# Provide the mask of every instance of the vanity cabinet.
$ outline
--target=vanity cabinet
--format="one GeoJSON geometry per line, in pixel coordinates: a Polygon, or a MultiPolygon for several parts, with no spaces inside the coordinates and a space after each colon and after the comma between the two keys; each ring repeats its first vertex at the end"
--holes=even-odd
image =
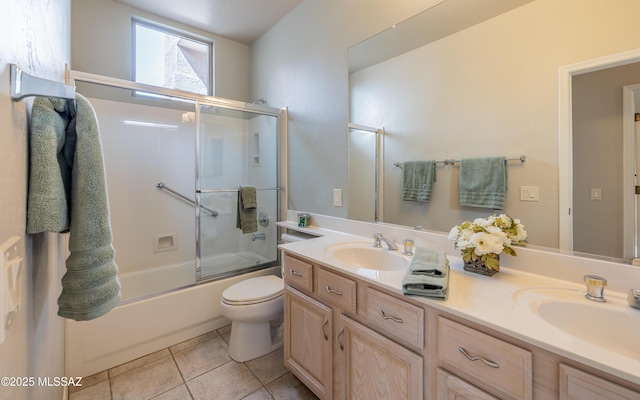
{"type": "Polygon", "coordinates": [[[531,352],[514,345],[446,318],[438,315],[437,319],[438,329],[438,353],[439,365],[472,383],[497,396],[501,399],[518,400],[532,400],[532,356],[531,352]]]}
{"type": "Polygon", "coordinates": [[[371,400],[376,399],[419,400],[424,398],[424,361],[421,354],[410,350],[406,346],[422,350],[424,346],[424,310],[372,288],[360,281],[335,273],[324,267],[285,253],[284,259],[285,281],[285,315],[284,348],[285,366],[319,397],[325,399],[371,400]]]}
{"type": "Polygon", "coordinates": [[[332,309],[286,285],[284,294],[285,308],[284,331],[284,358],[285,366],[290,370],[308,387],[320,398],[329,400],[333,398],[333,318],[332,309]]]}
{"type": "Polygon", "coordinates": [[[418,400],[423,398],[423,358],[393,341],[344,315],[340,315],[340,332],[338,336],[340,355],[340,364],[343,371],[344,389],[344,399],[357,400],[384,399],[392,400],[397,399],[418,400]]]}
{"type": "Polygon", "coordinates": [[[453,399],[458,400],[500,400],[493,396],[492,396],[461,379],[453,375],[442,369],[438,369],[437,374],[437,400],[449,400],[453,399]]]}
{"type": "Polygon", "coordinates": [[[285,365],[321,399],[354,399],[506,400],[640,400],[640,385],[618,378],[502,332],[448,311],[445,304],[423,302],[421,298],[405,296],[379,285],[296,255],[285,253],[285,324],[284,341],[285,365]]]}
{"type": "Polygon", "coordinates": [[[640,399],[640,393],[629,390],[616,384],[580,370],[564,364],[560,364],[560,400],[636,400],[640,399]]]}

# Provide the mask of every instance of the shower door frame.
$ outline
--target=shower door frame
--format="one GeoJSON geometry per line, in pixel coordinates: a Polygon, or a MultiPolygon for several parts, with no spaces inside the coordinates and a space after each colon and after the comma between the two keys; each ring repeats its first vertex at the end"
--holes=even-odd
{"type": "Polygon", "coordinates": [[[201,205],[201,195],[206,194],[236,190],[231,188],[223,189],[204,189],[200,188],[201,174],[201,136],[200,111],[202,105],[217,107],[236,111],[276,117],[276,184],[275,188],[268,188],[276,191],[276,211],[276,220],[280,222],[282,208],[281,204],[283,188],[281,184],[281,165],[279,161],[281,153],[281,143],[283,136],[282,123],[282,118],[286,118],[287,110],[262,106],[252,103],[234,102],[208,96],[206,100],[197,100],[195,113],[196,133],[195,180],[196,184],[195,193],[195,209],[196,219],[195,223],[196,269],[196,283],[212,280],[216,280],[278,265],[280,261],[280,253],[276,251],[276,259],[270,262],[235,270],[233,272],[203,277],[201,267],[201,242],[200,237],[201,205]],[[225,100],[222,103],[216,100],[225,100]]]}
{"type": "MultiPolygon", "coordinates": [[[[276,200],[276,221],[280,221],[288,207],[287,198],[285,194],[287,165],[286,157],[281,158],[281,154],[287,154],[287,130],[288,108],[275,108],[253,103],[249,103],[212,96],[203,95],[151,85],[69,69],[65,70],[65,78],[66,84],[75,86],[75,81],[95,84],[110,87],[151,93],[193,102],[196,116],[196,168],[195,207],[195,245],[196,249],[195,260],[195,285],[203,282],[221,279],[231,275],[219,276],[201,277],[199,232],[200,218],[200,195],[206,191],[202,192],[199,187],[200,169],[200,105],[203,104],[233,110],[272,116],[276,117],[277,142],[276,147],[276,188],[277,193],[276,200]]],[[[242,272],[246,272],[270,267],[280,262],[280,253],[276,251],[277,257],[275,262],[262,264],[258,267],[243,269],[242,272]]],[[[278,227],[278,237],[280,232],[278,227]]]]}

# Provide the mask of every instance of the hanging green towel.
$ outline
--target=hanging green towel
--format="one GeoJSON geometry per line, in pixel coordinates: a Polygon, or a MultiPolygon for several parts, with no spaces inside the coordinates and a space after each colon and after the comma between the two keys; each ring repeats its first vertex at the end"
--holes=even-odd
{"type": "Polygon", "coordinates": [[[62,279],[62,292],[58,300],[58,315],[79,321],[94,319],[111,310],[120,300],[120,283],[117,276],[118,268],[114,259],[115,253],[112,242],[105,172],[97,119],[93,108],[87,99],[77,93],[75,103],[57,99],[37,97],[32,108],[31,127],[27,233],[54,232],[70,231],[69,244],[70,255],[66,261],[67,271],[62,279]]]}
{"type": "Polygon", "coordinates": [[[407,161],[403,163],[403,172],[402,201],[430,202],[431,198],[433,184],[436,180],[436,165],[435,161],[407,161]]]}
{"type": "Polygon", "coordinates": [[[238,196],[237,219],[236,224],[237,228],[241,229],[244,234],[256,232],[258,227],[257,218],[257,198],[255,186],[240,186],[238,189],[238,196]]]}
{"type": "Polygon", "coordinates": [[[501,210],[505,208],[505,201],[507,185],[507,173],[504,157],[490,157],[486,158],[480,158],[464,159],[460,161],[459,182],[459,189],[460,187],[459,200],[460,206],[479,207],[501,210]]]}

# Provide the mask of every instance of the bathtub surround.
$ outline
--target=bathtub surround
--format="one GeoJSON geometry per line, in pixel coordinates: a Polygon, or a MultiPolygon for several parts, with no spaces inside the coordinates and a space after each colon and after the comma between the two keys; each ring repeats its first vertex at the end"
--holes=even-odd
{"type": "Polygon", "coordinates": [[[97,318],[111,310],[120,301],[120,283],[117,276],[118,268],[114,259],[105,172],[97,117],[89,101],[78,93],[75,101],[47,98],[37,98],[34,102],[32,117],[30,171],[27,222],[27,234],[70,231],[69,244],[70,255],[66,263],[67,271],[62,280],[63,291],[58,300],[59,308],[58,315],[79,321],[97,318]]]}

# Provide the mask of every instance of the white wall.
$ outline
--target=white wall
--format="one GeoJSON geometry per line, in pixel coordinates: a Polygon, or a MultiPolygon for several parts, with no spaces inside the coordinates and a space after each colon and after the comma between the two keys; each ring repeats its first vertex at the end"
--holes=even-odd
{"type": "MultiPolygon", "coordinates": [[[[347,49],[352,45],[417,13],[434,1],[336,0],[305,0],[274,27],[251,46],[251,66],[252,98],[266,97],[272,107],[289,107],[288,193],[289,209],[308,211],[343,217],[347,217],[347,207],[333,207],[333,188],[347,189],[348,74],[347,49]]],[[[343,204],[348,204],[348,198],[344,197],[343,204]]]]}
{"type": "MultiPolygon", "coordinates": [[[[352,108],[351,122],[372,126],[383,126],[390,134],[385,143],[385,219],[408,225],[428,225],[422,221],[437,222],[437,230],[445,230],[474,214],[459,210],[456,193],[457,175],[452,169],[440,169],[432,203],[427,207],[397,203],[401,172],[391,163],[413,159],[436,159],[499,155],[512,156],[527,155],[526,165],[509,167],[508,211],[526,223],[533,244],[558,247],[558,67],[639,47],[639,26],[640,3],[630,0],[601,1],[595,0],[538,0],[517,9],[360,73],[352,82],[360,90],[365,88],[366,109],[352,108]],[[536,203],[519,201],[519,185],[540,186],[540,201],[536,203]],[[454,217],[444,220],[437,211],[440,206],[454,211],[454,217]],[[468,64],[475,67],[470,73],[468,64]]],[[[346,63],[347,48],[356,36],[376,25],[380,13],[388,12],[387,21],[393,18],[392,5],[349,2],[306,0],[252,47],[254,92],[270,99],[279,99],[290,108],[290,208],[346,217],[346,210],[331,207],[331,188],[346,187],[347,110],[349,106],[346,63]]]]}
{"type": "MultiPolygon", "coordinates": [[[[0,83],[0,143],[0,244],[15,234],[21,238],[20,251],[25,258],[22,285],[21,308],[10,330],[5,333],[5,342],[0,345],[0,376],[15,377],[49,377],[64,376],[64,320],[57,316],[57,299],[61,290],[60,280],[64,266],[64,259],[59,246],[61,242],[57,234],[25,235],[26,223],[26,211],[28,136],[28,127],[32,98],[14,104],[9,98],[9,63],[15,63],[37,76],[59,81],[64,81],[64,65],[69,62],[70,0],[29,1],[5,0],[0,15],[0,83]]],[[[1,387],[0,399],[62,399],[63,387],[34,386],[15,388],[1,387]]]]}
{"type": "Polygon", "coordinates": [[[183,30],[215,41],[215,67],[214,91],[216,96],[242,101],[249,101],[249,49],[246,45],[156,16],[112,0],[72,0],[71,69],[122,79],[131,80],[131,17],[135,16],[183,30]]]}

